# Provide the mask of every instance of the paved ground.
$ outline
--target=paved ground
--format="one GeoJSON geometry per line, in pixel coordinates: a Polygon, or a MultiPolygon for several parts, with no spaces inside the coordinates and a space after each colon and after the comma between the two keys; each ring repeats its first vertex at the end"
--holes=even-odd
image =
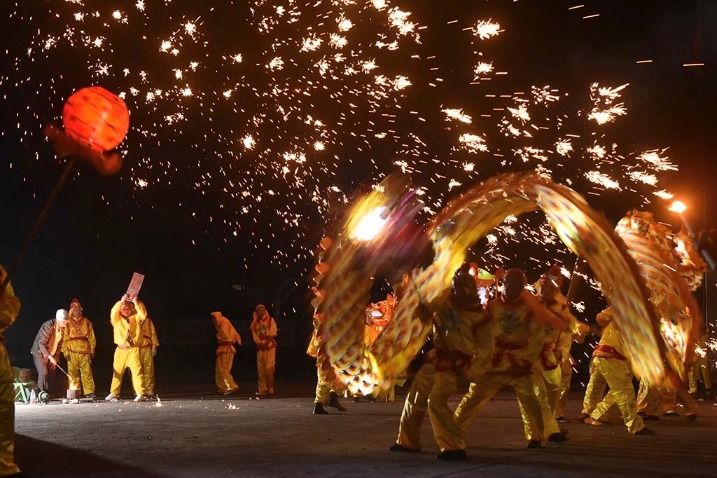
{"type": "MultiPolygon", "coordinates": [[[[657,436],[630,436],[617,417],[611,426],[593,427],[574,421],[565,425],[571,440],[562,446],[526,449],[515,398],[507,391],[492,401],[467,435],[469,459],[466,463],[444,463],[433,458],[437,450],[427,417],[424,424],[422,452],[415,454],[392,453],[386,450],[395,440],[403,397],[392,403],[346,402],[349,412],[312,416],[313,383],[293,380],[281,383],[278,396],[268,399],[251,399],[248,393],[228,399],[204,394],[185,385],[183,391],[166,389],[160,403],[134,402],[31,405],[17,405],[17,459],[24,471],[34,477],[218,477],[231,476],[254,477],[438,477],[512,476],[549,477],[586,476],[714,476],[717,469],[717,407],[711,401],[700,403],[699,419],[690,424],[683,418],[664,419],[651,425],[657,432],[657,436]]],[[[580,398],[577,393],[569,402],[568,413],[573,417],[579,416],[580,398]]],[[[253,384],[247,382],[241,389],[254,391],[253,384]]]]}

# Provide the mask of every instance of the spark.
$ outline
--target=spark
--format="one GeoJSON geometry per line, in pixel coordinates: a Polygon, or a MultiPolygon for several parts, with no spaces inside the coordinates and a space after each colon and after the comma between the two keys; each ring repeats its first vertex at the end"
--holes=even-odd
{"type": "Polygon", "coordinates": [[[475,80],[482,76],[484,76],[494,71],[493,64],[488,62],[479,62],[474,69],[475,80]]]}
{"type": "Polygon", "coordinates": [[[442,112],[446,114],[447,119],[453,119],[465,123],[470,124],[472,121],[472,117],[464,113],[462,109],[443,109],[442,112]]]}
{"type": "Polygon", "coordinates": [[[508,108],[508,110],[513,116],[517,118],[524,123],[530,121],[530,116],[527,110],[527,105],[523,104],[519,104],[518,108],[508,108]]]}
{"type": "Polygon", "coordinates": [[[639,155],[638,159],[648,164],[657,171],[675,171],[679,168],[673,164],[669,162],[667,157],[661,156],[664,151],[659,151],[651,150],[643,153],[639,155]]]}
{"type": "Polygon", "coordinates": [[[558,141],[555,146],[557,153],[562,156],[569,156],[572,151],[573,151],[573,147],[570,141],[566,139],[558,141]]]}
{"type": "Polygon", "coordinates": [[[604,174],[597,171],[588,171],[585,175],[588,180],[599,185],[603,186],[608,189],[614,189],[621,190],[619,183],[608,176],[604,174]]]}
{"type": "Polygon", "coordinates": [[[489,150],[486,144],[485,138],[475,134],[466,133],[459,136],[459,141],[470,153],[485,152],[489,150]]]}
{"type": "Polygon", "coordinates": [[[478,36],[482,40],[490,38],[499,34],[501,30],[500,24],[492,22],[492,20],[482,21],[482,20],[477,22],[477,24],[473,28],[474,35],[478,36]]]}
{"type": "Polygon", "coordinates": [[[591,98],[593,101],[593,110],[588,114],[588,119],[596,121],[600,125],[610,122],[614,122],[616,117],[625,115],[628,112],[623,103],[615,103],[621,96],[620,92],[628,86],[628,83],[615,88],[605,87],[601,87],[595,82],[591,87],[591,98]]]}
{"type": "Polygon", "coordinates": [[[658,182],[658,179],[656,175],[650,173],[644,172],[640,172],[637,171],[629,173],[629,177],[636,181],[642,182],[642,183],[655,186],[658,182]]]}

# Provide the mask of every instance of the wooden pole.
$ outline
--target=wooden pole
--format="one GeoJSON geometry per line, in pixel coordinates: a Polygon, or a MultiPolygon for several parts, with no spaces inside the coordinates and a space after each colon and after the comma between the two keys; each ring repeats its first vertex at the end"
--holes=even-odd
{"type": "Polygon", "coordinates": [[[0,294],[1,296],[14,273],[22,262],[28,251],[31,244],[37,237],[62,188],[70,176],[79,157],[78,155],[73,155],[68,160],[62,172],[62,173],[49,197],[45,203],[38,217],[19,250],[11,266],[8,270],[6,276],[0,285],[0,294]]]}

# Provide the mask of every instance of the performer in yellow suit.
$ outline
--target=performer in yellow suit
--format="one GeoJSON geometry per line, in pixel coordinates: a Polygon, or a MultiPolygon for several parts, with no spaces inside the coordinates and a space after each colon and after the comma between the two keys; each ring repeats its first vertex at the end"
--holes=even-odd
{"type": "Polygon", "coordinates": [[[613,404],[617,405],[621,413],[626,426],[631,434],[654,434],[654,432],[646,427],[642,419],[637,413],[637,405],[635,393],[632,381],[632,375],[630,363],[623,341],[621,333],[617,327],[610,306],[598,314],[596,318],[598,324],[604,327],[601,339],[593,354],[591,381],[594,375],[601,377],[605,380],[610,390],[609,394],[597,405],[588,418],[583,422],[593,425],[601,425],[604,416],[613,404]]]}
{"type": "MultiPolygon", "coordinates": [[[[313,414],[320,415],[329,414],[325,407],[332,407],[343,412],[348,411],[341,403],[339,399],[339,391],[343,389],[343,385],[337,380],[332,368],[325,354],[321,353],[320,346],[320,341],[317,335],[316,325],[306,352],[306,354],[316,359],[317,375],[317,383],[315,392],[314,407],[313,414]]],[[[317,320],[315,316],[314,320],[317,320]]]]}
{"type": "Polygon", "coordinates": [[[104,399],[108,401],[119,401],[123,376],[127,368],[131,370],[132,382],[135,393],[135,401],[145,401],[144,388],[142,377],[142,370],[138,345],[141,341],[141,330],[140,323],[147,317],[147,312],[143,303],[136,298],[132,299],[126,295],[113,306],[110,315],[110,321],[114,330],[114,342],[116,346],[113,365],[113,376],[109,395],[104,399]]]}
{"type": "Polygon", "coordinates": [[[320,334],[320,317],[316,311],[317,302],[321,301],[319,287],[325,273],[329,270],[326,262],[322,262],[327,250],[333,246],[334,240],[326,235],[320,242],[320,247],[316,253],[318,261],[315,270],[313,280],[316,285],[312,290],[315,296],[311,303],[315,307],[313,319],[313,330],[306,353],[316,360],[317,376],[313,414],[320,415],[329,414],[325,407],[332,407],[344,412],[348,410],[339,401],[339,392],[343,391],[345,387],[336,377],[322,346],[322,340],[320,334]]]}
{"type": "Polygon", "coordinates": [[[278,333],[276,322],[268,313],[264,305],[259,304],[256,308],[253,314],[253,319],[250,328],[252,332],[253,340],[257,347],[258,396],[267,394],[272,395],[275,393],[274,382],[276,354],[276,337],[278,333]]]}
{"type": "Polygon", "coordinates": [[[558,335],[556,351],[556,356],[560,363],[561,386],[559,395],[555,410],[555,415],[558,422],[563,423],[567,422],[565,415],[565,407],[570,390],[573,371],[573,367],[576,363],[571,354],[572,343],[576,342],[580,344],[584,342],[586,336],[596,332],[587,324],[577,319],[571,324],[569,332],[562,332],[558,335]]]}
{"type": "MultiPolygon", "coordinates": [[[[493,346],[492,332],[482,306],[477,281],[471,272],[472,264],[465,263],[455,273],[448,291],[430,306],[433,311],[426,307],[419,307],[417,314],[426,316],[430,314],[433,325],[433,349],[424,354],[423,363],[414,378],[405,401],[396,442],[388,450],[398,452],[417,452],[420,448],[420,431],[423,417],[428,409],[435,438],[441,451],[436,456],[439,460],[454,461],[463,461],[467,458],[461,429],[455,421],[453,412],[448,405],[448,398],[457,390],[457,379],[460,374],[474,381],[480,376],[492,358],[493,346]]],[[[429,320],[425,316],[422,321],[429,320]]]]}
{"type": "Polygon", "coordinates": [[[448,398],[457,391],[457,380],[459,375],[473,375],[469,378],[474,381],[490,362],[493,354],[493,337],[488,316],[484,313],[475,279],[470,273],[470,264],[464,263],[454,275],[446,302],[437,305],[437,310],[433,315],[435,349],[428,354],[435,354],[435,368],[434,383],[429,392],[428,403],[429,416],[436,441],[441,451],[436,457],[448,461],[462,461],[466,459],[466,445],[462,435],[462,431],[455,420],[453,412],[448,405],[448,398]]]}
{"type": "Polygon", "coordinates": [[[142,367],[142,373],[144,389],[144,393],[147,398],[155,398],[155,373],[154,358],[160,345],[158,339],[155,327],[153,322],[148,316],[140,323],[141,337],[139,345],[139,350],[140,360],[142,367]]]}
{"type": "Polygon", "coordinates": [[[217,343],[215,369],[215,381],[218,392],[227,395],[237,391],[239,387],[234,380],[231,374],[231,371],[236,350],[234,346],[235,343],[241,346],[241,338],[239,334],[228,319],[219,311],[211,312],[212,320],[216,330],[217,343]]]}
{"type": "Polygon", "coordinates": [[[66,328],[66,333],[62,345],[62,353],[66,357],[68,365],[68,373],[70,377],[70,388],[74,390],[80,390],[80,385],[84,395],[89,398],[95,399],[95,385],[91,365],[93,359],[95,355],[96,340],[92,324],[83,314],[83,309],[78,299],[74,298],[71,302],[69,312],[69,324],[66,328]]]}
{"type": "Polygon", "coordinates": [[[539,360],[546,338],[545,332],[547,327],[562,329],[566,327],[566,321],[547,310],[532,294],[525,289],[526,279],[522,269],[509,269],[502,278],[503,288],[501,295],[488,303],[486,311],[490,318],[495,344],[495,352],[490,365],[482,377],[470,385],[468,393],[464,396],[455,413],[455,421],[464,432],[470,422],[500,389],[506,386],[511,386],[516,393],[529,448],[540,447],[543,439],[551,443],[564,442],[567,438],[561,432],[555,419],[546,420],[547,401],[542,404],[536,395],[531,376],[532,369],[539,360]]]}
{"type": "MultiPolygon", "coordinates": [[[[4,290],[0,294],[0,476],[6,476],[21,473],[15,462],[14,453],[14,428],[15,418],[14,395],[14,374],[4,342],[3,334],[7,328],[13,324],[19,313],[21,305],[14,293],[13,286],[9,282],[4,290]]],[[[0,264],[0,285],[7,275],[5,270],[0,264]]]]}
{"type": "Polygon", "coordinates": [[[536,378],[542,378],[542,383],[538,380],[539,393],[544,393],[547,399],[549,407],[559,422],[565,422],[564,415],[564,407],[570,387],[570,382],[572,374],[572,359],[570,351],[573,340],[585,336],[589,330],[589,326],[579,321],[570,311],[567,299],[560,291],[563,283],[563,278],[558,267],[554,266],[547,272],[541,276],[538,285],[538,295],[542,304],[555,314],[567,320],[568,325],[564,330],[551,329],[547,331],[546,343],[541,354],[541,358],[536,368],[536,378]]]}
{"type": "Polygon", "coordinates": [[[539,398],[545,398],[550,411],[554,416],[560,394],[562,381],[560,363],[558,356],[559,351],[557,347],[558,338],[562,334],[567,335],[570,331],[570,325],[578,320],[569,311],[566,298],[559,292],[562,284],[562,277],[558,271],[552,270],[542,275],[539,281],[539,292],[538,296],[541,303],[552,312],[564,318],[568,326],[563,329],[547,328],[545,332],[546,338],[539,360],[534,367],[533,378],[537,393],[539,398]]]}
{"type": "Polygon", "coordinates": [[[709,331],[704,331],[700,336],[696,346],[696,350],[695,359],[689,371],[689,393],[696,397],[698,392],[698,382],[702,380],[704,388],[704,396],[707,398],[712,398],[712,382],[710,372],[710,365],[708,355],[709,353],[707,345],[709,338],[709,331]]]}

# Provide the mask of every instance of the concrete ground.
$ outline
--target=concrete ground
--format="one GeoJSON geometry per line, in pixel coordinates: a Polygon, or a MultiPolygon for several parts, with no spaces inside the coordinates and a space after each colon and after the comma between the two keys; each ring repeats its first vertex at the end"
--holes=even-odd
{"type": "MultiPolygon", "coordinates": [[[[521,477],[618,476],[714,476],[717,471],[717,407],[710,401],[701,402],[697,421],[690,423],[683,416],[650,423],[657,436],[630,436],[616,415],[609,426],[587,426],[574,419],[563,426],[570,432],[567,444],[527,450],[515,399],[509,391],[502,392],[473,424],[467,436],[469,461],[451,464],[435,459],[436,447],[427,416],[424,423],[422,450],[416,455],[386,451],[395,440],[404,393],[399,389],[396,403],[344,402],[349,411],[342,413],[330,408],[330,415],[312,415],[313,382],[305,380],[280,380],[276,397],[256,400],[248,391],[254,392],[254,383],[241,383],[243,393],[227,398],[203,392],[187,384],[163,390],[159,402],[133,403],[130,396],[117,403],[102,402],[71,404],[18,404],[16,410],[17,460],[24,472],[33,477],[213,477],[235,476],[250,477],[434,477],[517,476],[521,477]]],[[[578,418],[582,398],[577,392],[568,403],[568,417],[578,418]]],[[[455,395],[454,407],[461,396],[455,395]]]]}

